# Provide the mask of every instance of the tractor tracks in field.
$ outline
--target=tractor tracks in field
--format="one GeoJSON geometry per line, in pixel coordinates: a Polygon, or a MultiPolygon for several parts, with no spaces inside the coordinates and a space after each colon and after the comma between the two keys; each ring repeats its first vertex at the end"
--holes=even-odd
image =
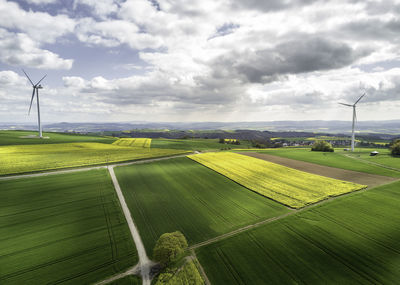
{"type": "Polygon", "coordinates": [[[188,250],[193,250],[207,245],[212,244],[217,242],[247,231],[275,221],[280,220],[289,216],[291,216],[314,207],[318,207],[324,204],[343,197],[361,193],[375,188],[381,186],[399,181],[400,179],[396,180],[369,188],[366,188],[332,197],[322,200],[313,204],[310,204],[298,209],[288,208],[290,211],[284,214],[278,216],[272,217],[262,221],[252,224],[243,227],[221,235],[198,243],[188,247],[188,250]]]}
{"type": "Polygon", "coordinates": [[[132,275],[138,274],[139,270],[139,264],[138,264],[133,267],[130,268],[124,272],[117,274],[111,277],[97,283],[94,285],[101,285],[108,284],[119,279],[121,279],[127,276],[132,275]]]}

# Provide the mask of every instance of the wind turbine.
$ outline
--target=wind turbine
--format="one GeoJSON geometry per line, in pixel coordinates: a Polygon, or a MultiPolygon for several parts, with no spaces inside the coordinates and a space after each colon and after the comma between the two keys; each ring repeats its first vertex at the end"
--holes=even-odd
{"type": "Polygon", "coordinates": [[[352,129],[352,134],[351,147],[351,151],[354,152],[355,140],[355,122],[357,121],[356,108],[357,103],[367,94],[364,93],[363,95],[359,97],[357,101],[352,105],[351,104],[339,103],[340,104],[346,106],[351,107],[353,108],[353,112],[352,129]]]}
{"type": "Polygon", "coordinates": [[[39,138],[43,138],[42,134],[42,130],[40,116],[39,94],[39,89],[40,89],[44,88],[40,85],[40,82],[48,75],[44,75],[35,85],[24,70],[22,70],[32,85],[33,89],[32,95],[29,108],[28,115],[30,114],[31,109],[33,101],[36,92],[37,106],[38,118],[38,122],[39,138]]]}

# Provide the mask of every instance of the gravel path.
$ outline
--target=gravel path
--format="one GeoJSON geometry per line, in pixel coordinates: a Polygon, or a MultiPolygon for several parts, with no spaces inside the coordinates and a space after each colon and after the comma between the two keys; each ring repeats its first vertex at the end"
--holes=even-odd
{"type": "Polygon", "coordinates": [[[114,166],[109,166],[108,169],[110,174],[116,191],[122,208],[130,230],[132,236],[135,243],[139,258],[139,268],[143,283],[143,285],[151,285],[150,269],[155,264],[148,258],[143,244],[141,238],[132,218],[130,211],[126,203],[120,187],[117,179],[114,172],[114,166]]]}

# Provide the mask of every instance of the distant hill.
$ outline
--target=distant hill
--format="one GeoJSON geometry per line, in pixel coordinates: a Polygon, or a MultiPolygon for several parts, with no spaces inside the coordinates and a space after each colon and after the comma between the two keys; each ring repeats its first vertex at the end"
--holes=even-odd
{"type": "MultiPolygon", "coordinates": [[[[214,131],[220,131],[243,130],[250,130],[276,132],[300,132],[311,133],[348,134],[351,132],[351,121],[328,121],[316,120],[314,121],[281,121],[259,122],[178,122],[153,123],[151,122],[113,123],[67,123],[67,122],[48,124],[44,124],[44,130],[48,131],[71,132],[96,132],[113,131],[136,130],[161,133],[169,131],[214,131]]],[[[400,134],[400,120],[392,120],[390,121],[363,121],[357,122],[357,131],[361,134],[387,134],[396,135],[400,134]]],[[[0,124],[0,129],[18,129],[33,130],[37,128],[35,124],[0,124]]]]}

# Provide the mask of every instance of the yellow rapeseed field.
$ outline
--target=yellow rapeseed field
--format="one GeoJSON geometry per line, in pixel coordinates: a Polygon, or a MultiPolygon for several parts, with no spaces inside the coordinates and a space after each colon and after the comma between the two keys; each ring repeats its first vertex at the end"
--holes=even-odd
{"type": "Polygon", "coordinates": [[[150,148],[151,143],[151,139],[149,138],[122,138],[112,143],[115,145],[137,147],[150,148]]]}
{"type": "Polygon", "coordinates": [[[188,151],[165,149],[135,148],[110,144],[96,143],[61,143],[59,144],[23,145],[13,146],[0,146],[0,175],[38,171],[101,164],[124,161],[136,160],[157,157],[167,156],[184,153],[188,151]]]}
{"type": "Polygon", "coordinates": [[[216,171],[247,188],[288,206],[294,208],[300,208],[306,205],[314,203],[332,196],[335,196],[353,191],[362,189],[367,187],[367,186],[339,180],[308,173],[300,171],[273,163],[239,154],[222,152],[220,153],[207,153],[187,156],[190,158],[216,171]]]}

